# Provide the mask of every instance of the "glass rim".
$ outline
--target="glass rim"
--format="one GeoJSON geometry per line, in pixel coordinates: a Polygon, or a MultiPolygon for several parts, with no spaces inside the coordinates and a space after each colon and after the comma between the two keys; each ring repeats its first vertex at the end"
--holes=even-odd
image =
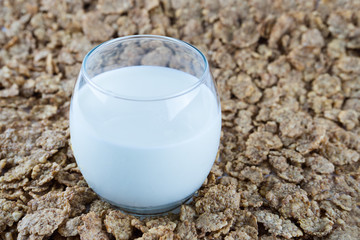
{"type": "Polygon", "coordinates": [[[207,74],[209,70],[209,66],[208,61],[204,54],[198,49],[194,46],[187,42],[174,38],[165,36],[157,35],[153,35],[148,34],[144,35],[131,35],[117,38],[106,41],[96,46],[92,49],[86,54],[82,63],[81,69],[81,73],[88,84],[96,90],[106,95],[116,98],[124,100],[135,101],[145,101],[143,102],[152,101],[158,101],[170,99],[182,96],[192,91],[204,83],[207,74]],[[128,96],[124,96],[103,88],[94,82],[89,76],[86,69],[87,62],[90,56],[101,50],[101,47],[107,46],[116,42],[120,42],[135,39],[150,39],[171,42],[175,43],[179,45],[184,46],[198,53],[201,57],[205,65],[203,72],[199,78],[195,76],[198,80],[198,81],[185,89],[175,93],[167,95],[163,97],[151,98],[141,98],[128,96]]]}

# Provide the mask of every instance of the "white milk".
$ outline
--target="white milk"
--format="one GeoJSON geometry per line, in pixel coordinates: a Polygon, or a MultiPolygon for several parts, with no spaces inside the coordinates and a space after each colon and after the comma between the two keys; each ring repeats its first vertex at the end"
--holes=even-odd
{"type": "MultiPolygon", "coordinates": [[[[70,117],[71,139],[74,155],[82,173],[92,189],[102,197],[119,206],[142,207],[155,207],[173,203],[185,199],[193,193],[200,187],[207,176],[215,159],[219,144],[221,124],[220,110],[217,106],[217,101],[215,96],[208,87],[204,84],[179,97],[152,101],[135,101],[116,98],[100,92],[86,83],[80,90],[75,92],[72,100],[70,117]]],[[[157,99],[166,97],[190,88],[199,80],[193,76],[180,71],[164,67],[144,66],[134,66],[109,71],[101,74],[92,79],[97,85],[118,95],[141,99],[157,99]]]]}

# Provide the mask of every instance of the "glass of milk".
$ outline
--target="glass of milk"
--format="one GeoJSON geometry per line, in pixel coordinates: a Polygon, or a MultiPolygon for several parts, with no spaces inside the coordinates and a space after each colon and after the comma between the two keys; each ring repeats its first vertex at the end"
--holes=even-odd
{"type": "Polygon", "coordinates": [[[89,52],[84,59],[71,101],[70,122],[71,144],[78,165],[89,186],[103,199],[125,211],[137,214],[158,214],[172,210],[188,200],[200,187],[206,178],[214,162],[218,151],[221,127],[221,108],[215,85],[210,72],[207,60],[200,51],[188,43],[168,37],[149,35],[138,35],[114,39],[99,45],[89,52]]]}

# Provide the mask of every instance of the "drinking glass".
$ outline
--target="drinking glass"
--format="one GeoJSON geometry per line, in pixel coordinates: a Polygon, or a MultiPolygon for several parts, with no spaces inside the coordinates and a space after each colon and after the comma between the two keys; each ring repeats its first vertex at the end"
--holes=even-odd
{"type": "Polygon", "coordinates": [[[193,196],[206,178],[214,162],[218,151],[221,127],[221,108],[215,85],[211,75],[206,57],[195,47],[183,41],[163,36],[147,35],[137,35],[114,39],[101,44],[90,51],[84,58],[71,101],[70,114],[70,125],[71,143],[76,161],[87,183],[100,197],[124,211],[140,215],[164,213],[176,208],[193,196]]]}

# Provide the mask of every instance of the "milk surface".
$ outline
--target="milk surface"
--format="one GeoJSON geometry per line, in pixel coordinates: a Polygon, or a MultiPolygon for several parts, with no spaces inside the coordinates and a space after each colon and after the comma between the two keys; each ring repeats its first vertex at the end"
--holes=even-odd
{"type": "MultiPolygon", "coordinates": [[[[156,207],[182,200],[189,196],[199,188],[208,174],[215,159],[219,144],[221,121],[220,109],[217,105],[217,100],[213,92],[204,83],[190,90],[199,80],[195,77],[184,72],[164,67],[148,66],[132,66],[109,71],[96,76],[92,80],[97,85],[121,98],[107,95],[86,84],[74,93],[71,105],[70,120],[71,142],[76,160],[81,171],[91,188],[102,197],[119,206],[142,207],[156,207]],[[181,91],[189,91],[179,97],[169,97],[181,91]],[[123,98],[131,98],[136,100],[128,100],[123,98]]],[[[78,80],[76,88],[80,88],[78,80]]]]}

